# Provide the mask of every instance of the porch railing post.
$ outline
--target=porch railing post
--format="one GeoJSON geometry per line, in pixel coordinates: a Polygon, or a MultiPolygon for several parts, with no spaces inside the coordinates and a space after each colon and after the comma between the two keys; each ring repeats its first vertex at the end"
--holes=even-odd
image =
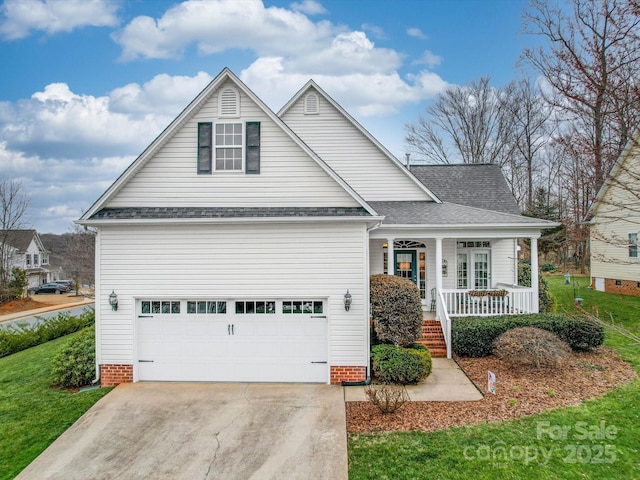
{"type": "Polygon", "coordinates": [[[436,241],[435,255],[436,275],[436,291],[437,293],[436,298],[437,302],[440,302],[440,293],[442,290],[442,286],[443,282],[442,277],[442,238],[437,236],[436,241]]]}
{"type": "Polygon", "coordinates": [[[539,278],[538,255],[538,239],[533,237],[530,239],[531,247],[531,288],[533,289],[532,308],[533,313],[539,313],[539,290],[539,278]]]}
{"type": "Polygon", "coordinates": [[[394,246],[394,238],[388,238],[387,241],[387,273],[390,275],[395,275],[395,269],[394,246]]]}

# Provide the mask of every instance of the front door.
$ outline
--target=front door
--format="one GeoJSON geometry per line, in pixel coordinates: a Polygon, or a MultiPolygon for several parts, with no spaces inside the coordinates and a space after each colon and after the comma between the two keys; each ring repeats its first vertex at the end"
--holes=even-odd
{"type": "Polygon", "coordinates": [[[408,279],[417,285],[418,281],[417,275],[416,252],[415,250],[399,250],[394,252],[395,270],[396,277],[397,276],[408,279]]]}

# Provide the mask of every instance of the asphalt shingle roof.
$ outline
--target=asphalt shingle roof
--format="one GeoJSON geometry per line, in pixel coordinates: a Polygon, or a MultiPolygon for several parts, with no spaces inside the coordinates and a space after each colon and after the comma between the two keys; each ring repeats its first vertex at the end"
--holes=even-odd
{"type": "Polygon", "coordinates": [[[0,236],[6,239],[6,244],[11,246],[22,252],[26,251],[30,243],[36,234],[36,230],[32,229],[26,229],[22,230],[0,230],[0,236]]]}
{"type": "Polygon", "coordinates": [[[123,207],[121,208],[104,208],[94,214],[91,219],[199,219],[236,218],[317,217],[371,216],[363,207],[123,207]]]}
{"type": "Polygon", "coordinates": [[[505,213],[493,210],[488,210],[445,202],[439,204],[434,202],[424,201],[394,201],[390,202],[368,202],[378,214],[385,216],[383,225],[501,225],[520,225],[524,226],[543,223],[546,221],[515,214],[505,213]]]}
{"type": "Polygon", "coordinates": [[[463,205],[518,215],[521,213],[516,201],[511,192],[502,173],[499,165],[493,164],[457,164],[453,165],[423,165],[411,166],[410,171],[431,191],[442,201],[463,205]]]}

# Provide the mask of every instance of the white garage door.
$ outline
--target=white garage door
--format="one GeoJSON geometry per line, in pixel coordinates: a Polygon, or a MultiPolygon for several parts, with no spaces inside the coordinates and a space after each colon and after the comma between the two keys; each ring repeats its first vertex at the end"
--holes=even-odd
{"type": "Polygon", "coordinates": [[[138,380],[159,381],[219,381],[278,382],[328,382],[326,305],[324,300],[168,300],[142,300],[137,302],[138,319],[137,324],[138,380]]]}

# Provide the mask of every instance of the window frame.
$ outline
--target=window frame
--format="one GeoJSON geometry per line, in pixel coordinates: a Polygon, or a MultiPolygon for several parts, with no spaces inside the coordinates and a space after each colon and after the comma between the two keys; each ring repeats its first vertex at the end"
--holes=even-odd
{"type": "Polygon", "coordinates": [[[245,174],[260,174],[261,154],[261,122],[257,121],[247,121],[245,124],[245,147],[243,156],[245,165],[245,174]],[[249,132],[255,128],[257,129],[257,142],[250,141],[250,135],[256,132],[249,132]],[[250,153],[257,155],[257,158],[249,159],[250,153]],[[255,167],[253,164],[255,159],[255,167]]]}
{"type": "Polygon", "coordinates": [[[628,257],[631,258],[638,258],[638,232],[628,233],[628,257]]]}
{"type": "MultiPolygon", "coordinates": [[[[212,171],[219,173],[242,173],[245,169],[245,134],[246,128],[243,122],[234,121],[232,122],[215,122],[213,126],[212,165],[212,171]],[[240,145],[235,144],[229,145],[225,143],[218,145],[217,140],[217,126],[240,125],[241,131],[239,135],[241,143],[240,145]],[[228,169],[224,168],[218,168],[218,160],[217,153],[218,149],[227,149],[227,148],[240,150],[240,159],[241,163],[239,168],[228,169]]],[[[233,137],[237,135],[234,131],[230,135],[233,137]]],[[[224,132],[221,135],[225,136],[230,134],[224,132]]]]}

